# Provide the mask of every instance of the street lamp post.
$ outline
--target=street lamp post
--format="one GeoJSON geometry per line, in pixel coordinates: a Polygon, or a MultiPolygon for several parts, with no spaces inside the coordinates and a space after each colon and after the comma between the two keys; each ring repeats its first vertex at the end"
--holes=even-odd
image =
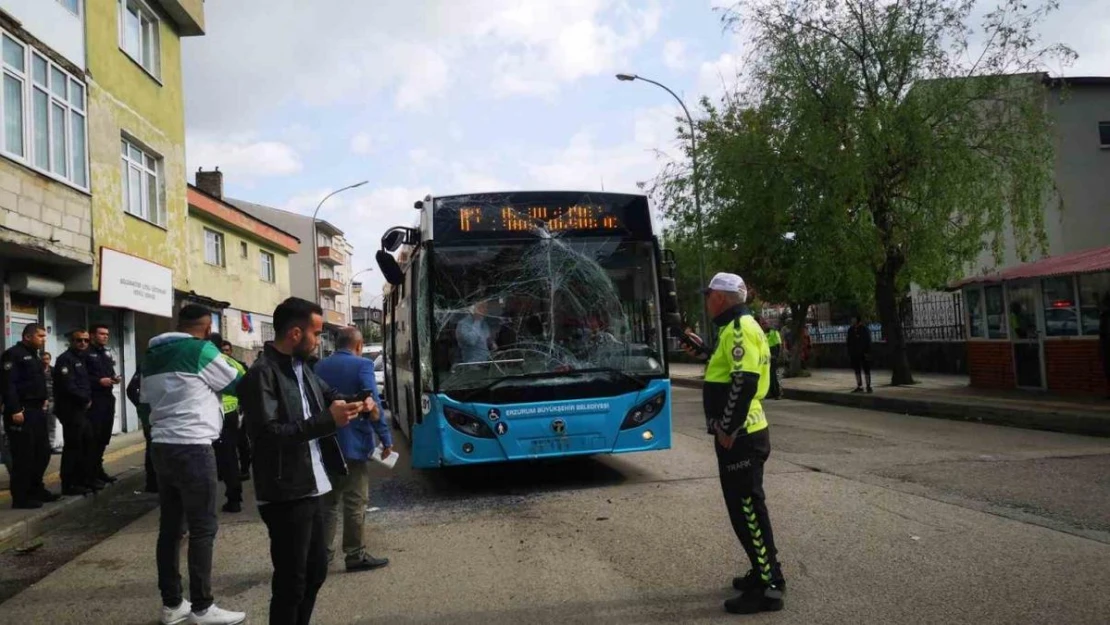
{"type": "Polygon", "coordinates": [[[335,190],[324,197],[317,205],[312,216],[312,238],[311,249],[315,250],[313,253],[314,266],[315,298],[317,304],[321,304],[320,290],[319,257],[317,226],[317,216],[321,208],[326,201],[333,196],[344,191],[356,188],[368,183],[366,180],[335,190]]]}
{"type": "MultiPolygon", "coordinates": [[[[687,118],[690,128],[691,152],[694,204],[696,223],[697,248],[698,260],[698,272],[700,284],[699,289],[707,287],[707,283],[705,274],[704,243],[702,225],[703,217],[700,202],[700,182],[698,172],[696,137],[696,128],[693,118],[684,102],[675,92],[665,85],[653,80],[633,74],[617,74],[616,79],[627,82],[639,80],[658,86],[670,94],[679,103],[687,118]]],[[[702,332],[706,341],[710,344],[714,342],[707,310],[702,306],[701,316],[703,325],[702,332]]]]}

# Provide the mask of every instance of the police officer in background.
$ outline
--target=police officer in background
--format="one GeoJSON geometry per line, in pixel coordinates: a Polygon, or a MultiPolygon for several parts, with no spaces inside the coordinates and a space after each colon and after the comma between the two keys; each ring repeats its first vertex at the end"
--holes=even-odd
{"type": "Polygon", "coordinates": [[[732,584],[742,594],[725,602],[725,608],[729,613],[748,614],[782,609],[785,583],[779,564],[763,488],[764,465],[770,454],[768,425],[761,402],[766,397],[770,384],[770,351],[765,334],[746,306],[747,288],[740,276],[728,273],[717,273],[705,291],[707,309],[719,331],[715,349],[695,348],[706,343],[688,330],[692,340],[683,344],[687,352],[702,360],[708,360],[703,387],[703,404],[709,428],[714,434],[720,481],[731,523],[751,563],[751,568],[745,576],[733,578],[732,584]]]}
{"type": "Polygon", "coordinates": [[[87,413],[91,405],[91,392],[86,371],[85,356],[90,340],[89,335],[83,328],[70,332],[70,348],[56,359],[54,370],[54,382],[55,412],[63,427],[63,449],[61,465],[61,477],[64,495],[82,495],[94,490],[101,490],[106,484],[96,479],[96,448],[91,425],[88,420],[87,413]]]}
{"type": "Polygon", "coordinates": [[[93,342],[85,354],[92,404],[87,415],[93,430],[94,440],[96,444],[95,459],[95,479],[111,484],[117,480],[107,474],[103,465],[103,456],[110,442],[115,421],[115,403],[114,386],[120,383],[122,378],[116,374],[114,360],[107,348],[110,337],[110,331],[107,325],[97,324],[92,327],[91,337],[93,342]]]}
{"type": "Polygon", "coordinates": [[[11,479],[12,508],[21,509],[41,508],[44,502],[55,502],[60,497],[44,488],[43,477],[48,466],[51,453],[45,407],[48,396],[45,373],[38,353],[45,346],[46,332],[42,325],[33,322],[23,329],[21,342],[6,350],[2,356],[3,424],[8,438],[12,456],[11,479]]]}

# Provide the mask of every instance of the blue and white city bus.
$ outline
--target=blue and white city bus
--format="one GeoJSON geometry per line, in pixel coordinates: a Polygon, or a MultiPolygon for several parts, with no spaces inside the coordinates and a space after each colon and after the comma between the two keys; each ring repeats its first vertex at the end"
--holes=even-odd
{"type": "Polygon", "coordinates": [[[641,195],[581,192],[500,192],[427,198],[414,204],[420,215],[416,228],[395,227],[385,233],[376,259],[388,283],[384,293],[383,324],[387,401],[395,423],[410,439],[413,467],[424,468],[569,456],[669,449],[671,442],[671,395],[663,320],[674,318],[673,278],[662,275],[668,266],[653,230],[647,198],[641,195]]]}

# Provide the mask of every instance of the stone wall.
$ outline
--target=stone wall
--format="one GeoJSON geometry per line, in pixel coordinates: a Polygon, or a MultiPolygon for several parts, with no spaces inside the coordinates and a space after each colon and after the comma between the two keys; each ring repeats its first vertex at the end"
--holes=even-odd
{"type": "Polygon", "coordinates": [[[86,264],[93,263],[91,235],[91,200],[90,196],[8,160],[0,157],[0,223],[5,227],[0,232],[2,238],[48,251],[86,264]]]}

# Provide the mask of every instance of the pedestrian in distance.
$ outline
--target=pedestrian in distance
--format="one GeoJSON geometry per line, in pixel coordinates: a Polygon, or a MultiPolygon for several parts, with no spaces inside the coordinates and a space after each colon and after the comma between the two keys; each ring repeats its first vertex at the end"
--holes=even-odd
{"type": "Polygon", "coordinates": [[[43,478],[50,461],[51,449],[47,425],[46,405],[48,398],[47,382],[39,352],[45,346],[46,334],[44,326],[33,322],[24,327],[20,342],[5,351],[1,358],[0,385],[3,395],[3,426],[8,439],[12,456],[12,471],[10,475],[10,488],[13,509],[35,509],[60,498],[46,489],[43,478]]]}
{"type": "Polygon", "coordinates": [[[211,586],[213,548],[218,526],[216,507],[218,487],[216,461],[212,443],[219,438],[222,426],[220,394],[234,391],[242,376],[223,359],[217,347],[207,339],[211,331],[211,313],[200,305],[189,304],[178,311],[177,331],[159,335],[151,339],[143,363],[139,402],[149,405],[153,463],[158,482],[160,517],[156,554],[159,587],[162,597],[161,624],[170,625],[186,622],[198,625],[235,625],[245,620],[245,613],[225,610],[214,603],[211,586]],[[180,570],[180,548],[187,526],[188,530],[188,563],[190,600],[184,600],[180,570]]]}
{"type": "Polygon", "coordinates": [[[316,351],[323,328],[323,310],[319,305],[296,297],[284,300],[273,312],[275,340],[265,345],[263,356],[249,367],[238,394],[253,452],[253,478],[260,514],[268,530],[273,569],[269,620],[270,624],[309,624],[318,593],[326,579],[328,566],[324,530],[324,508],[321,498],[332,490],[331,476],[344,476],[348,473],[335,432],[360,414],[374,409],[372,397],[363,401],[345,397],[322,381],[310,368],[307,361],[316,351]]]}
{"type": "Polygon", "coordinates": [[[85,353],[90,343],[89,333],[83,329],[75,329],[69,333],[69,349],[57,358],[54,368],[54,383],[55,411],[63,427],[63,448],[61,464],[62,495],[84,495],[104,488],[107,483],[97,479],[96,462],[97,446],[92,426],[88,419],[88,411],[92,403],[85,353]]]}
{"type": "Polygon", "coordinates": [[[148,493],[158,493],[157,478],[152,457],[152,447],[150,417],[150,406],[141,402],[141,365],[134,373],[126,389],[126,395],[136,409],[137,415],[140,421],[145,442],[144,459],[145,485],[144,490],[148,493]]]}
{"type": "MultiPolygon", "coordinates": [[[[240,424],[239,401],[235,391],[221,393],[222,425],[220,436],[213,444],[216,455],[218,479],[225,484],[226,502],[222,509],[224,512],[235,513],[241,512],[242,492],[238,454],[238,440],[240,436],[240,424]]],[[[220,357],[241,376],[247,371],[238,361],[223,352],[223,339],[218,333],[214,333],[208,338],[220,351],[220,357]]]]}
{"type": "Polygon", "coordinates": [[[779,563],[763,486],[764,466],[770,454],[769,428],[762,404],[770,385],[770,350],[764,333],[747,308],[747,287],[739,275],[718,272],[705,290],[707,310],[718,330],[717,346],[711,351],[700,337],[693,335],[682,344],[689,355],[707,362],[703,390],[703,402],[708,423],[714,434],[720,482],[732,526],[748,557],[751,567],[747,574],[733,579],[731,585],[742,594],[725,602],[724,607],[729,613],[748,614],[783,609],[786,584],[779,563]]]}
{"type": "Polygon", "coordinates": [[[116,372],[114,359],[107,347],[110,340],[110,331],[108,326],[103,324],[95,324],[90,331],[91,344],[84,354],[86,359],[86,372],[89,378],[92,404],[88,413],[88,418],[93,430],[96,447],[96,479],[108,483],[116,482],[116,478],[108,475],[103,464],[103,457],[110,443],[116,415],[116,400],[113,388],[123,380],[116,372]]]}
{"type": "Polygon", "coordinates": [[[866,382],[866,393],[872,393],[871,372],[871,330],[863,321],[862,317],[857,316],[847,332],[846,344],[857,385],[852,393],[864,393],[864,382],[866,382]]]}
{"type": "Polygon", "coordinates": [[[768,397],[777,400],[782,399],[782,392],[778,373],[778,369],[781,361],[782,349],[782,340],[781,335],[775,326],[764,317],[759,321],[765,333],[770,351],[771,357],[771,379],[768,397]]]}
{"type": "Polygon", "coordinates": [[[361,356],[364,338],[356,326],[341,329],[336,338],[336,352],[318,363],[315,372],[322,380],[338,392],[348,395],[368,394],[374,403],[374,409],[351,422],[348,427],[339,429],[336,435],[348,469],[347,475],[331,477],[333,489],[324,497],[325,515],[325,543],[327,547],[329,564],[334,556],[334,542],[338,520],[341,514],[343,524],[342,545],[345,567],[348,572],[371,570],[387,566],[389,559],[374,557],[366,552],[364,526],[370,481],[369,472],[369,460],[379,441],[383,447],[382,458],[388,458],[392,451],[392,434],[389,426],[382,418],[381,403],[374,374],[374,362],[361,356]]]}
{"type": "MultiPolygon", "coordinates": [[[[242,421],[241,414],[239,414],[239,429],[237,439],[237,452],[239,467],[239,476],[240,482],[249,480],[250,476],[251,454],[249,442],[249,438],[246,434],[245,430],[242,426],[242,421]]],[[[229,340],[223,340],[220,346],[221,352],[227,357],[233,359],[244,373],[248,369],[248,365],[242,361],[234,358],[233,353],[233,346],[229,340]]]]}

